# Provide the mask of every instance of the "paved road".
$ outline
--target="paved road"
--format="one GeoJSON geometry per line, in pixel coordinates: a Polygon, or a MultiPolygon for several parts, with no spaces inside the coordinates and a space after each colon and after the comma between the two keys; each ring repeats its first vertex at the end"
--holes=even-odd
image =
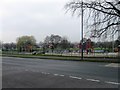
{"type": "Polygon", "coordinates": [[[120,85],[120,83],[118,83],[118,65],[114,63],[103,63],[89,62],[73,61],[69,61],[51,60],[38,59],[22,58],[4,57],[3,56],[2,63],[2,75],[3,73],[2,80],[2,84],[3,88],[63,88],[61,87],[66,88],[118,88],[118,85],[120,85]]]}

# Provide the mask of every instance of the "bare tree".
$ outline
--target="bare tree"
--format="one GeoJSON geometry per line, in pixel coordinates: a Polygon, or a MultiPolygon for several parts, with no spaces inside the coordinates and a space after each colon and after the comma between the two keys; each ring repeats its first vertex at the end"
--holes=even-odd
{"type": "Polygon", "coordinates": [[[80,0],[73,0],[75,1],[71,1],[66,4],[65,7],[67,10],[68,11],[72,11],[73,16],[75,14],[81,15],[81,7],[83,7],[84,11],[85,14],[85,10],[88,14],[89,12],[89,15],[87,15],[88,17],[86,20],[88,29],[89,29],[93,32],[93,36],[95,36],[99,37],[105,34],[106,34],[106,32],[110,35],[116,33],[118,30],[119,25],[120,27],[120,1],[118,0],[86,0],[88,1],[84,0],[83,1],[83,2],[80,0]]]}
{"type": "Polygon", "coordinates": [[[49,44],[54,44],[55,46],[61,42],[62,38],[61,36],[52,34],[51,36],[46,36],[45,41],[44,39],[44,43],[49,44]]]}

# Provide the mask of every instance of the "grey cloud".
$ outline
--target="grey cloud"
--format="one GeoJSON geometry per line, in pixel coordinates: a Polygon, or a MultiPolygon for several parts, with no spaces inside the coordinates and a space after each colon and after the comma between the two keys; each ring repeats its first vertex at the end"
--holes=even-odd
{"type": "Polygon", "coordinates": [[[47,2],[49,3],[44,2],[42,3],[20,3],[12,4],[4,6],[4,10],[9,11],[6,13],[10,15],[4,15],[2,20],[3,32],[3,40],[7,37],[6,33],[13,32],[17,32],[10,35],[13,35],[10,40],[5,39],[7,41],[15,41],[16,37],[18,37],[18,35],[34,35],[38,42],[43,40],[44,39],[46,35],[53,34],[58,34],[63,36],[67,36],[71,41],[78,41],[79,43],[80,34],[79,27],[80,29],[79,18],[71,17],[71,15],[67,14],[65,14],[64,5],[66,3],[47,2]]]}

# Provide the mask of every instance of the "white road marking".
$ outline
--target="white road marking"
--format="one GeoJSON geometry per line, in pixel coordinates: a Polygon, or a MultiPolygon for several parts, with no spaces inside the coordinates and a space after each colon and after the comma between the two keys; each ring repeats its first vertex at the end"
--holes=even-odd
{"type": "Polygon", "coordinates": [[[109,63],[111,64],[106,64],[105,67],[120,67],[120,65],[116,63],[109,63]]]}
{"type": "Polygon", "coordinates": [[[105,81],[105,83],[113,84],[120,85],[120,83],[115,82],[105,81]]]}
{"type": "MultiPolygon", "coordinates": [[[[120,83],[114,82],[105,81],[105,83],[114,84],[119,85],[120,83]]],[[[100,80],[92,79],[85,79],[89,81],[100,82],[100,80]]],[[[71,78],[77,79],[81,79],[83,78],[72,76],[68,76],[71,78]]],[[[60,76],[64,77],[65,75],[60,74],[62,75],[57,74],[53,74],[56,76],[60,76]]],[[[43,74],[49,74],[51,73],[41,72],[43,74]]],[[[27,69],[24,71],[29,71],[27,69]]]]}
{"type": "Polygon", "coordinates": [[[81,79],[83,78],[73,76],[69,76],[70,78],[81,79]]]}
{"type": "Polygon", "coordinates": [[[87,80],[96,82],[100,82],[100,80],[90,79],[85,79],[87,80]]]}
{"type": "Polygon", "coordinates": [[[58,75],[64,77],[66,75],[58,75]]]}
{"type": "Polygon", "coordinates": [[[58,74],[53,74],[56,76],[58,76],[58,74]]]}
{"type": "Polygon", "coordinates": [[[26,59],[24,58],[15,58],[18,59],[26,59]]]}
{"type": "Polygon", "coordinates": [[[44,72],[40,72],[43,74],[49,74],[51,73],[44,72]]]}
{"type": "Polygon", "coordinates": [[[48,74],[45,72],[40,72],[43,74],[48,74]]]}
{"type": "Polygon", "coordinates": [[[45,74],[49,74],[51,73],[47,73],[45,74]]]}

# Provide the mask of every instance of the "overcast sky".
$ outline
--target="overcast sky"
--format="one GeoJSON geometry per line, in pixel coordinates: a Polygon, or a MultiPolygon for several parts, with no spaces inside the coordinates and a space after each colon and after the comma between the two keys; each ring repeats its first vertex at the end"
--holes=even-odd
{"type": "Polygon", "coordinates": [[[79,42],[80,40],[80,18],[76,17],[78,16],[71,17],[73,16],[69,13],[65,14],[66,9],[65,11],[64,5],[70,0],[1,0],[0,7],[3,10],[0,10],[0,30],[1,30],[0,34],[2,34],[2,41],[5,42],[16,42],[16,38],[21,36],[28,35],[32,35],[36,38],[37,42],[43,41],[46,36],[49,35],[53,34],[67,37],[68,39],[69,40],[73,42],[79,42]]]}

